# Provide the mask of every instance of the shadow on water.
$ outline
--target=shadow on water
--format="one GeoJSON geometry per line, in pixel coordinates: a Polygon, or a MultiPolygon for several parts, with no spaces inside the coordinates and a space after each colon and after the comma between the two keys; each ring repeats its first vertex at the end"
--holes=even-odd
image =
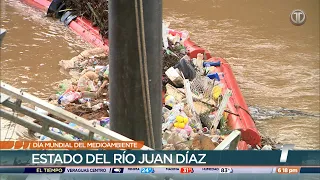
{"type": "Polygon", "coordinates": [[[249,112],[250,112],[253,119],[256,120],[264,120],[273,119],[281,117],[293,117],[291,118],[300,117],[319,118],[320,116],[320,114],[311,113],[298,110],[289,109],[281,107],[282,108],[277,108],[272,110],[264,108],[252,106],[249,107],[249,112]]]}
{"type": "Polygon", "coordinates": [[[320,139],[315,137],[320,137],[319,127],[320,129],[320,114],[285,108],[265,108],[253,106],[250,106],[249,109],[251,115],[254,120],[256,125],[263,137],[271,137],[272,142],[278,142],[282,144],[295,144],[294,149],[300,150],[305,149],[320,149],[320,139]]]}

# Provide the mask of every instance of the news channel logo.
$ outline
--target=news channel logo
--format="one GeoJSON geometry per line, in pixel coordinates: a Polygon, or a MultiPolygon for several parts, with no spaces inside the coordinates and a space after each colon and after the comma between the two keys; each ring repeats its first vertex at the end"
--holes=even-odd
{"type": "Polygon", "coordinates": [[[281,151],[280,162],[283,163],[287,162],[287,158],[288,156],[289,150],[293,150],[295,146],[294,144],[288,144],[280,145],[282,144],[278,144],[276,145],[276,149],[282,150],[281,151]]]}
{"type": "Polygon", "coordinates": [[[300,26],[304,24],[306,21],[306,15],[304,11],[299,9],[295,9],[297,10],[293,10],[290,15],[290,20],[292,24],[296,26],[300,26]]]}

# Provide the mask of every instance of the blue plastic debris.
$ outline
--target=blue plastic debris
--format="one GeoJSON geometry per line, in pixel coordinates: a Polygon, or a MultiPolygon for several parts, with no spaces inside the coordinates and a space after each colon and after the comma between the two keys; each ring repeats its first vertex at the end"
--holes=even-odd
{"type": "Polygon", "coordinates": [[[211,79],[215,79],[219,81],[220,81],[220,78],[218,73],[210,73],[212,74],[208,74],[207,77],[209,77],[211,79]]]}
{"type": "Polygon", "coordinates": [[[203,66],[206,67],[211,66],[215,66],[216,67],[221,65],[221,62],[219,61],[215,62],[203,62],[203,66]]]}

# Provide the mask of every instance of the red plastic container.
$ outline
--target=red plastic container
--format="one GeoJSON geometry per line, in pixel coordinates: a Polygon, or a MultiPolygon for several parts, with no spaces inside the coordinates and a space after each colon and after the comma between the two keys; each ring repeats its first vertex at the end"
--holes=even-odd
{"type": "Polygon", "coordinates": [[[240,115],[238,116],[231,114],[228,115],[228,126],[234,130],[235,129],[241,130],[241,136],[244,141],[251,145],[255,146],[260,144],[261,138],[253,120],[251,116],[250,116],[247,105],[243,97],[239,87],[230,66],[227,61],[221,58],[211,58],[207,61],[211,61],[215,62],[220,61],[222,66],[216,68],[219,72],[223,72],[224,77],[221,81],[227,86],[224,88],[224,92],[228,88],[232,91],[232,95],[227,105],[228,109],[232,112],[240,115]]]}
{"type": "Polygon", "coordinates": [[[21,0],[24,2],[29,5],[34,7],[45,12],[47,12],[48,9],[51,3],[51,1],[43,0],[21,0]]]}
{"type": "Polygon", "coordinates": [[[188,39],[184,41],[184,45],[186,48],[188,52],[188,54],[190,57],[191,58],[196,58],[198,53],[205,54],[205,57],[206,55],[207,59],[210,59],[211,57],[210,53],[203,48],[201,48],[201,47],[197,45],[189,39],[188,39]]]}
{"type": "Polygon", "coordinates": [[[76,34],[80,36],[86,41],[90,43],[91,45],[105,49],[108,53],[109,49],[108,45],[108,41],[107,39],[103,39],[99,33],[99,30],[96,28],[92,27],[91,22],[83,18],[78,17],[75,21],[73,21],[69,24],[69,28],[73,30],[76,34]]]}

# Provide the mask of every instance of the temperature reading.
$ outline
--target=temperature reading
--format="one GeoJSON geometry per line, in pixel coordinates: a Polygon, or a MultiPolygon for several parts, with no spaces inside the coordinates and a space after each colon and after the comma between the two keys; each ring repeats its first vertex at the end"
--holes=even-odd
{"type": "Polygon", "coordinates": [[[220,173],[231,173],[234,171],[230,168],[220,168],[220,173]]]}
{"type": "Polygon", "coordinates": [[[141,168],[141,173],[147,174],[151,173],[155,173],[154,172],[153,168],[141,168]]]}
{"type": "Polygon", "coordinates": [[[180,173],[184,174],[189,173],[193,173],[193,168],[189,167],[184,167],[180,168],[180,173]]]}

